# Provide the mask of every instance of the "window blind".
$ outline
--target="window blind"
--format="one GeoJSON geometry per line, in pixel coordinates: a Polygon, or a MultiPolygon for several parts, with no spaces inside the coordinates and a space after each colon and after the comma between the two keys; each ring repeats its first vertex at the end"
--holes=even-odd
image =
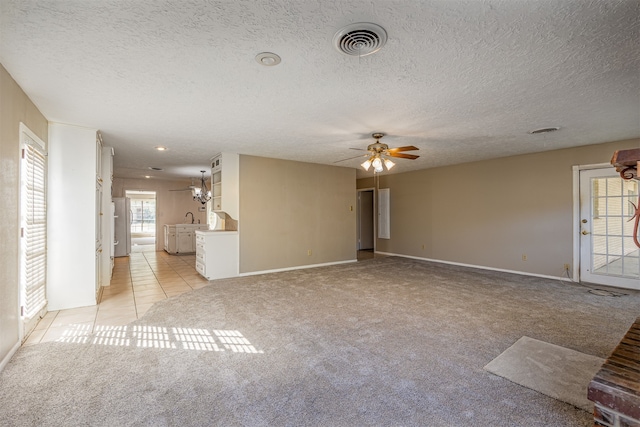
{"type": "Polygon", "coordinates": [[[22,251],[21,262],[22,315],[25,322],[37,315],[40,310],[46,305],[46,224],[47,220],[46,211],[46,159],[43,147],[23,132],[22,173],[22,217],[21,240],[22,251]]]}

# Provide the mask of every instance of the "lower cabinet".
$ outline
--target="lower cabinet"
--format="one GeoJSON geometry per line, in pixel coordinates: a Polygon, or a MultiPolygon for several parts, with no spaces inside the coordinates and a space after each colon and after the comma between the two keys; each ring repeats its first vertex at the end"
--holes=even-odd
{"type": "Polygon", "coordinates": [[[194,253],[196,248],[195,235],[195,230],[207,230],[208,226],[205,224],[180,224],[176,225],[164,225],[164,247],[165,251],[171,254],[179,254],[194,253]]]}
{"type": "Polygon", "coordinates": [[[210,280],[239,276],[239,259],[238,255],[239,247],[239,236],[237,231],[196,231],[196,270],[204,277],[210,280]]]}

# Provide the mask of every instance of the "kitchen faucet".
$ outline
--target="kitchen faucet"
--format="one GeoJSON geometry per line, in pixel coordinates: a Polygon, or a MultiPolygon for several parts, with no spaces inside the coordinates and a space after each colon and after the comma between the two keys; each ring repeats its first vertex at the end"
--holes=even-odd
{"type": "Polygon", "coordinates": [[[194,224],[195,220],[194,221],[194,216],[192,212],[187,212],[185,215],[186,218],[190,213],[192,218],[191,224],[194,224]]]}

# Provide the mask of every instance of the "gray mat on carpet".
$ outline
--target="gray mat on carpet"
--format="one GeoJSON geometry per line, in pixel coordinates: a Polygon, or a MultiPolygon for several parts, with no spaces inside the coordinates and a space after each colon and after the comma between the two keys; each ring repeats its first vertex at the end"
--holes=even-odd
{"type": "Polygon", "coordinates": [[[592,414],[594,404],[587,399],[587,388],[589,383],[600,368],[605,359],[589,355],[556,345],[524,336],[483,368],[488,371],[505,378],[513,382],[575,406],[592,414]]]}

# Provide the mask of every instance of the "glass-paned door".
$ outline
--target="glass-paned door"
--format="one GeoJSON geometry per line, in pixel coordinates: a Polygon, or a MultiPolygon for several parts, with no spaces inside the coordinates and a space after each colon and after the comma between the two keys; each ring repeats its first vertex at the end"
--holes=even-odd
{"type": "Polygon", "coordinates": [[[634,223],[630,220],[635,211],[632,203],[638,203],[638,181],[622,179],[613,168],[585,170],[580,172],[581,228],[581,281],[635,289],[640,289],[640,250],[633,241],[633,233],[634,223]]]}
{"type": "Polygon", "coordinates": [[[20,282],[21,326],[21,336],[26,336],[35,326],[46,308],[47,303],[46,292],[46,266],[47,262],[46,251],[47,220],[46,207],[46,167],[47,163],[44,143],[32,132],[25,126],[21,124],[20,136],[22,144],[20,208],[21,225],[20,234],[20,282]]]}
{"type": "Polygon", "coordinates": [[[135,252],[147,250],[155,250],[157,225],[156,222],[156,211],[157,207],[156,200],[156,191],[126,190],[125,195],[129,199],[130,217],[130,227],[131,251],[135,252]]]}

